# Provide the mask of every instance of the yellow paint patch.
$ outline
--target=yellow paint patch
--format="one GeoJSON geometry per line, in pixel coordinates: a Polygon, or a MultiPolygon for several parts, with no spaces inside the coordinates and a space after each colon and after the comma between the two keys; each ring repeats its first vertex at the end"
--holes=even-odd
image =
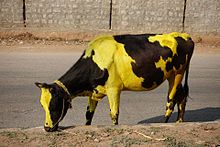
{"type": "Polygon", "coordinates": [[[165,34],[159,35],[151,36],[148,38],[149,42],[153,42],[151,43],[158,41],[162,47],[167,47],[171,49],[173,53],[173,57],[176,53],[177,55],[177,44],[178,46],[176,39],[175,41],[175,37],[180,37],[184,39],[185,40],[186,40],[191,37],[188,34],[184,33],[183,33],[174,32],[169,34],[165,34]]]}
{"type": "Polygon", "coordinates": [[[144,90],[143,86],[142,88],[142,82],[145,80],[141,77],[137,77],[133,72],[131,63],[135,63],[135,60],[130,57],[125,50],[124,45],[125,44],[117,43],[117,50],[114,57],[115,64],[117,72],[119,75],[123,84],[126,89],[135,90],[144,90]]]}
{"type": "Polygon", "coordinates": [[[102,99],[106,94],[106,90],[104,86],[98,85],[95,89],[93,93],[92,92],[92,96],[91,99],[94,100],[98,101],[102,99]]]}
{"type": "Polygon", "coordinates": [[[41,88],[42,93],[41,94],[40,102],[44,109],[46,113],[45,118],[45,126],[48,127],[52,128],[53,126],[53,124],[50,116],[49,105],[52,97],[50,91],[49,93],[49,89],[45,88],[41,88]]]}
{"type": "Polygon", "coordinates": [[[167,110],[166,111],[165,117],[169,117],[172,113],[173,111],[169,109],[167,110]]]}
{"type": "Polygon", "coordinates": [[[179,106],[179,110],[182,111],[183,111],[183,108],[181,103],[179,106]]]}
{"type": "Polygon", "coordinates": [[[183,121],[183,119],[182,118],[178,118],[180,119],[175,122],[178,123],[182,123],[183,121]]]}
{"type": "Polygon", "coordinates": [[[166,107],[169,108],[170,108],[171,105],[172,104],[167,102],[166,107]]]}
{"type": "Polygon", "coordinates": [[[177,90],[177,86],[178,86],[180,82],[181,84],[182,79],[184,74],[177,74],[175,77],[174,84],[171,91],[170,91],[169,95],[169,99],[172,100],[173,100],[177,90]]]}
{"type": "Polygon", "coordinates": [[[96,107],[96,105],[97,103],[91,100],[91,97],[88,98],[89,112],[94,112],[96,107]]]}
{"type": "Polygon", "coordinates": [[[186,41],[190,38],[189,34],[185,33],[173,32],[169,34],[174,37],[180,37],[184,39],[186,41]]]}
{"type": "Polygon", "coordinates": [[[121,88],[121,90],[124,86],[126,89],[135,90],[143,90],[143,88],[141,85],[144,79],[142,78],[137,77],[133,72],[131,64],[132,62],[135,63],[135,60],[130,57],[126,52],[123,44],[116,42],[112,36],[103,36],[97,38],[89,44],[88,48],[86,49],[85,54],[83,57],[84,58],[92,57],[92,60],[99,66],[99,68],[103,70],[106,69],[108,70],[109,76],[107,83],[108,87],[112,87],[117,86],[121,88]],[[92,56],[92,52],[94,52],[94,55],[92,56]]]}
{"type": "Polygon", "coordinates": [[[85,52],[85,56],[84,54],[83,58],[92,57],[93,61],[98,65],[100,69],[105,70],[103,69],[108,69],[108,68],[111,64],[113,61],[113,57],[116,49],[117,49],[115,45],[116,45],[116,42],[112,36],[102,36],[104,37],[99,37],[95,39],[95,40],[91,42],[85,52]],[[93,50],[95,54],[95,55],[92,56],[92,52],[93,50]]]}
{"type": "Polygon", "coordinates": [[[167,60],[163,60],[162,56],[160,56],[160,60],[159,61],[155,63],[157,69],[158,68],[159,68],[163,71],[164,75],[164,80],[170,76],[171,72],[170,70],[169,73],[166,69],[166,66],[167,62],[172,62],[172,58],[170,57],[167,58],[167,60]]]}
{"type": "Polygon", "coordinates": [[[116,86],[116,88],[108,88],[107,91],[108,98],[110,106],[110,108],[111,112],[110,112],[112,120],[114,121],[115,117],[116,119],[119,113],[120,96],[120,88],[119,90],[116,86]]]}
{"type": "Polygon", "coordinates": [[[98,92],[98,93],[102,94],[106,94],[106,91],[104,87],[100,85],[99,85],[95,88],[98,92]]]}

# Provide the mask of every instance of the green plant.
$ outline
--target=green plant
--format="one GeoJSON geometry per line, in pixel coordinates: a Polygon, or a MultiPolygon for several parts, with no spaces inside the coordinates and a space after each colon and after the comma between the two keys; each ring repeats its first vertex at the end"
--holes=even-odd
{"type": "Polygon", "coordinates": [[[0,132],[0,135],[5,136],[11,138],[13,138],[17,137],[17,132],[11,131],[2,131],[4,132],[0,132]]]}
{"type": "Polygon", "coordinates": [[[129,136],[124,136],[120,137],[114,137],[112,140],[111,146],[114,147],[119,146],[117,145],[122,144],[126,147],[131,147],[129,146],[136,144],[134,145],[139,145],[145,142],[147,142],[147,140],[145,139],[142,140],[142,139],[127,137],[129,136]]]}

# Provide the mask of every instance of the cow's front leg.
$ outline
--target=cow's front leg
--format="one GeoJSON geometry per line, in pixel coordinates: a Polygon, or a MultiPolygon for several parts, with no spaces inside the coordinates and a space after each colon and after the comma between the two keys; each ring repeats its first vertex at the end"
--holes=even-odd
{"type": "Polygon", "coordinates": [[[165,121],[163,122],[167,123],[173,111],[176,104],[176,103],[172,98],[171,100],[168,96],[167,101],[166,108],[165,117],[165,121]]]}
{"type": "Polygon", "coordinates": [[[88,99],[88,104],[86,114],[86,125],[91,125],[92,119],[97,105],[98,101],[94,100],[90,97],[88,99]]]}
{"type": "Polygon", "coordinates": [[[119,112],[120,96],[120,90],[117,88],[109,88],[107,91],[108,101],[109,99],[110,110],[110,114],[113,124],[113,125],[117,125],[118,123],[119,112]]]}

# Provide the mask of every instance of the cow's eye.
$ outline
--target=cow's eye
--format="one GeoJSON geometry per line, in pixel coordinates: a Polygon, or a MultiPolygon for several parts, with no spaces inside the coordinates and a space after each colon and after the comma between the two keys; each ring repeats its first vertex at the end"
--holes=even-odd
{"type": "Polygon", "coordinates": [[[51,88],[50,86],[49,91],[52,95],[55,91],[56,90],[52,87],[51,88]]]}

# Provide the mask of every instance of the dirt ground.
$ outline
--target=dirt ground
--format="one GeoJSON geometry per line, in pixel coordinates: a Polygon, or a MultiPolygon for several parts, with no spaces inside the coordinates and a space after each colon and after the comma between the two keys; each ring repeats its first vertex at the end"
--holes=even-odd
{"type": "MultiPolygon", "coordinates": [[[[30,52],[51,52],[49,51],[56,52],[67,52],[78,51],[82,52],[86,47],[89,42],[90,41],[101,34],[116,34],[118,33],[110,32],[92,32],[88,33],[82,32],[75,33],[63,32],[62,33],[58,32],[32,32],[34,31],[28,32],[21,32],[17,31],[13,32],[1,32],[1,29],[0,31],[0,51],[3,52],[3,51],[10,52],[23,52],[21,51],[30,52]],[[14,50],[15,45],[20,50],[14,50]]],[[[209,36],[203,35],[205,36],[192,35],[192,38],[196,44],[195,51],[195,53],[220,53],[220,36],[212,36],[214,35],[209,36]]]]}
{"type": "MultiPolygon", "coordinates": [[[[51,133],[45,132],[42,127],[37,128],[19,129],[21,128],[5,129],[0,129],[0,146],[114,146],[124,146],[126,147],[133,146],[196,146],[200,147],[207,146],[220,146],[220,122],[211,122],[209,123],[196,123],[166,124],[156,124],[140,125],[128,126],[124,125],[112,126],[82,126],[60,127],[59,131],[51,133]]],[[[98,34],[86,35],[88,34],[69,34],[63,35],[51,34],[46,37],[42,37],[43,35],[39,33],[8,33],[0,32],[0,52],[53,52],[63,52],[82,51],[87,45],[89,40],[98,34]],[[20,50],[14,50],[14,46],[20,50]]],[[[204,37],[197,36],[193,36],[193,38],[196,43],[195,53],[220,53],[220,37],[216,36],[208,36],[204,37]]]]}
{"type": "Polygon", "coordinates": [[[213,123],[193,123],[171,124],[156,124],[142,125],[128,126],[124,125],[114,126],[74,126],[67,128],[63,128],[56,132],[50,133],[45,132],[42,128],[20,129],[0,129],[0,140],[1,146],[69,146],[84,146],[88,147],[93,146],[111,146],[115,147],[117,146],[121,147],[138,146],[167,146],[172,147],[199,146],[197,147],[210,146],[215,147],[220,146],[220,123],[211,122],[213,123]]]}

